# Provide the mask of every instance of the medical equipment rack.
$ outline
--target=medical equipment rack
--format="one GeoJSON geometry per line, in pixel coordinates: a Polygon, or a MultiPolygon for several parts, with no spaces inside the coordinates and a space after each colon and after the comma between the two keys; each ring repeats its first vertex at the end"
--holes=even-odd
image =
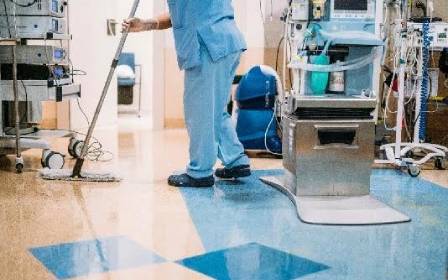
{"type": "MultiPolygon", "coordinates": [[[[71,41],[68,27],[65,32],[47,32],[23,33],[22,26],[17,26],[16,18],[37,20],[35,27],[41,31],[52,27],[37,25],[44,18],[53,18],[53,16],[47,15],[34,16],[34,15],[10,13],[4,10],[0,16],[7,19],[7,25],[1,25],[2,32],[7,30],[8,38],[0,38],[0,47],[4,53],[11,53],[10,59],[4,57],[0,64],[7,64],[6,70],[0,81],[0,100],[14,103],[13,110],[15,122],[14,127],[9,127],[7,131],[3,129],[5,121],[3,112],[3,101],[0,106],[0,155],[16,154],[15,166],[17,173],[22,173],[24,166],[24,161],[22,157],[22,151],[29,149],[43,149],[41,162],[44,167],[60,169],[65,164],[64,156],[60,153],[52,151],[49,143],[41,138],[42,133],[36,133],[35,128],[25,129],[21,128],[20,102],[26,101],[27,111],[25,123],[34,123],[37,118],[41,116],[41,102],[51,100],[58,102],[68,98],[79,97],[81,92],[81,86],[77,84],[69,77],[55,79],[31,78],[24,77],[23,67],[39,64],[45,67],[52,63],[26,63],[29,55],[28,49],[36,48],[36,44],[27,44],[32,40],[41,40],[45,42],[44,48],[46,51],[48,41],[71,41]],[[30,122],[28,107],[31,103],[32,108],[33,120],[30,122]],[[20,57],[20,67],[18,62],[20,57]]],[[[65,16],[60,15],[56,20],[65,22],[65,16]]],[[[68,6],[67,1],[61,1],[61,6],[68,6]]],[[[68,51],[63,53],[64,57],[70,55],[68,46],[68,51]]],[[[40,56],[48,59],[48,52],[40,56]]]]}

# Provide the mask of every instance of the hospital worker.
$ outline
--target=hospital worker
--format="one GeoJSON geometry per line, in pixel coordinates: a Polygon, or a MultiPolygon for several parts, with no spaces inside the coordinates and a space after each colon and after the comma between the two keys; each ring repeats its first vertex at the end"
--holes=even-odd
{"type": "Polygon", "coordinates": [[[168,0],[169,12],[150,19],[131,18],[123,21],[123,29],[132,32],[138,32],[173,28],[178,64],[180,69],[185,71],[184,90],[184,111],[189,140],[189,163],[184,174],[173,175],[168,178],[169,185],[179,187],[210,187],[214,185],[213,169],[217,159],[221,161],[225,168],[218,168],[215,172],[216,177],[229,179],[250,176],[251,172],[248,158],[245,154],[243,147],[237,137],[236,130],[226,109],[230,98],[231,87],[241,54],[246,48],[246,43],[234,20],[234,11],[230,0],[168,0]]]}

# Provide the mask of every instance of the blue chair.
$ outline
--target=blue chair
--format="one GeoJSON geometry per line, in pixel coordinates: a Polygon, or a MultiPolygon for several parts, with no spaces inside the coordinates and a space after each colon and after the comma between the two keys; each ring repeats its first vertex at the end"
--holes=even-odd
{"type": "MultiPolygon", "coordinates": [[[[118,76],[117,80],[118,88],[126,89],[121,92],[128,94],[132,99],[133,93],[133,89],[137,84],[139,87],[138,110],[138,115],[140,118],[141,110],[141,86],[142,70],[142,66],[136,63],[135,54],[131,53],[123,52],[120,56],[119,60],[118,65],[126,65],[130,67],[133,71],[135,75],[135,78],[123,77],[118,76]],[[137,76],[136,71],[138,67],[139,69],[138,82],[135,81],[137,76]]],[[[132,100],[131,102],[132,105],[132,100]]]]}
{"type": "MultiPolygon", "coordinates": [[[[122,53],[120,56],[119,60],[118,65],[127,65],[134,71],[134,75],[136,73],[135,54],[133,53],[122,53]]],[[[135,77],[134,79],[130,78],[126,78],[118,77],[118,86],[132,87],[135,86],[135,77]]]]}

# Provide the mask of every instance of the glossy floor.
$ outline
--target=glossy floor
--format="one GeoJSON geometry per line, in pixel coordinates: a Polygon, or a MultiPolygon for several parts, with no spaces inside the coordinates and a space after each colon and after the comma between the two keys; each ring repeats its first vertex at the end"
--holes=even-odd
{"type": "MultiPolygon", "coordinates": [[[[9,159],[0,159],[0,279],[211,279],[436,279],[446,279],[448,256],[448,188],[448,172],[425,171],[422,178],[414,179],[393,170],[374,170],[372,178],[372,194],[410,216],[413,222],[399,225],[351,227],[312,226],[301,223],[297,218],[293,207],[285,196],[259,182],[258,177],[267,174],[281,174],[281,161],[273,159],[256,159],[251,162],[257,170],[251,178],[239,181],[219,181],[214,188],[200,190],[192,189],[177,190],[166,185],[166,177],[174,170],[182,170],[187,160],[187,139],[185,131],[179,130],[153,132],[124,124],[120,129],[101,130],[97,135],[115,156],[112,161],[105,163],[90,163],[85,167],[110,169],[122,175],[124,179],[122,183],[106,184],[51,182],[41,180],[36,174],[40,159],[40,151],[29,151],[25,154],[27,169],[23,175],[14,174],[9,159]]],[[[67,139],[55,139],[54,146],[61,151],[66,151],[67,139]]],[[[74,163],[69,160],[68,167],[74,163]]]]}

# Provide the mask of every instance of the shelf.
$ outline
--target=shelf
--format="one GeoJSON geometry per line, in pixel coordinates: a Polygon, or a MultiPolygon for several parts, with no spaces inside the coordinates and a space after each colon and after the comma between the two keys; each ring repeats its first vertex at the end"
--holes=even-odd
{"type": "MultiPolygon", "coordinates": [[[[60,101],[72,98],[79,97],[81,93],[81,85],[77,84],[68,84],[59,86],[51,87],[48,86],[48,81],[44,80],[23,80],[25,81],[18,80],[18,89],[19,101],[37,102],[50,100],[55,101],[60,101]],[[26,92],[24,89],[25,86],[26,92]]],[[[5,80],[0,82],[0,100],[7,101],[14,101],[14,96],[12,88],[14,83],[10,80],[5,80]]]]}

